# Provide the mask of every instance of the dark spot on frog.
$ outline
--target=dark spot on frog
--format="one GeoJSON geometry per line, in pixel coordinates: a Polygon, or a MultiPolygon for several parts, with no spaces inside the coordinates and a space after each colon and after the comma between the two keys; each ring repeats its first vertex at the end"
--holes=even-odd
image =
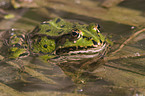
{"type": "Polygon", "coordinates": [[[100,35],[97,36],[100,37],[100,35]]]}
{"type": "Polygon", "coordinates": [[[81,50],[86,48],[84,47],[78,46],[79,51],[81,48],[81,50]]]}
{"type": "Polygon", "coordinates": [[[63,32],[58,32],[58,34],[61,34],[63,32]]]}
{"type": "Polygon", "coordinates": [[[61,20],[59,17],[56,21],[56,23],[60,22],[61,20]]]}
{"type": "Polygon", "coordinates": [[[105,41],[102,43],[105,44],[107,42],[105,41]]]}
{"type": "Polygon", "coordinates": [[[92,46],[87,46],[87,48],[95,48],[92,46]]]}
{"type": "Polygon", "coordinates": [[[17,44],[16,42],[15,47],[20,47],[21,46],[18,42],[17,44]]]}
{"type": "Polygon", "coordinates": [[[95,46],[96,45],[98,44],[96,41],[92,40],[95,46]]]}
{"type": "Polygon", "coordinates": [[[23,46],[23,48],[27,48],[27,46],[23,46]]]}
{"type": "Polygon", "coordinates": [[[47,45],[46,44],[42,47],[47,48],[47,45]]]}
{"type": "Polygon", "coordinates": [[[23,53],[19,55],[19,57],[24,56],[26,56],[30,53],[23,53]]]}
{"type": "Polygon", "coordinates": [[[102,40],[100,40],[100,43],[102,43],[102,40]]]}
{"type": "Polygon", "coordinates": [[[50,54],[50,52],[47,52],[47,54],[50,54]]]}
{"type": "Polygon", "coordinates": [[[64,25],[59,26],[62,28],[63,28],[66,26],[64,25]]]}
{"type": "Polygon", "coordinates": [[[84,38],[88,38],[86,36],[82,36],[84,38]]]}
{"type": "Polygon", "coordinates": [[[41,51],[38,52],[41,54],[43,54],[43,52],[41,51]]]}
{"type": "Polygon", "coordinates": [[[98,30],[100,27],[99,23],[97,26],[98,30]]]}
{"type": "Polygon", "coordinates": [[[47,31],[46,29],[46,32],[50,32],[51,30],[52,29],[48,29],[47,31]]]}
{"type": "Polygon", "coordinates": [[[60,34],[64,31],[61,29],[62,30],[57,33],[60,34]]]}
{"type": "Polygon", "coordinates": [[[38,44],[41,40],[41,37],[39,37],[37,41],[38,44]]]}

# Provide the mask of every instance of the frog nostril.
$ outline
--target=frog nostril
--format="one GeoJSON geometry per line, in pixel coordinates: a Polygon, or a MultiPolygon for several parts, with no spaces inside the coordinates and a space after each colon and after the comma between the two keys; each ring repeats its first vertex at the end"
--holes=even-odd
{"type": "Polygon", "coordinates": [[[46,44],[42,47],[47,48],[47,45],[46,44]]]}
{"type": "Polygon", "coordinates": [[[94,45],[98,45],[98,43],[96,41],[92,40],[94,44],[94,45]]]}
{"type": "Polygon", "coordinates": [[[87,40],[91,40],[92,38],[93,37],[88,37],[87,40]]]}

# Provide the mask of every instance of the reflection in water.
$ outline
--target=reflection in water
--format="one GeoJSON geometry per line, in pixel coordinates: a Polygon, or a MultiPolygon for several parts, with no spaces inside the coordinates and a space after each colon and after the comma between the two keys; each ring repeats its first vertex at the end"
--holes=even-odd
{"type": "Polygon", "coordinates": [[[96,78],[98,77],[95,77],[91,74],[89,73],[91,72],[97,68],[98,68],[101,63],[104,63],[100,61],[104,61],[102,59],[105,53],[106,52],[102,52],[102,54],[100,53],[101,54],[92,58],[89,58],[88,60],[88,58],[77,61],[78,60],[70,60],[67,62],[60,63],[58,66],[64,71],[64,73],[70,77],[71,77],[72,81],[76,83],[77,84],[82,84],[80,83],[85,84],[88,80],[89,82],[89,78],[91,79],[96,78]]]}

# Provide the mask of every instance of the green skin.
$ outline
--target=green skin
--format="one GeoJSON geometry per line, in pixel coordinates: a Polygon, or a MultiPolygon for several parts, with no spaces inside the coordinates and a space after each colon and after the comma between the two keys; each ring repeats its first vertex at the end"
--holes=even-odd
{"type": "Polygon", "coordinates": [[[104,43],[106,43],[110,45],[112,45],[112,42],[100,33],[99,29],[98,31],[99,26],[95,24],[85,25],[87,24],[80,25],[82,24],[76,23],[72,23],[64,20],[60,18],[55,18],[54,20],[48,21],[42,23],[38,26],[31,32],[23,37],[21,33],[21,36],[16,35],[15,33],[10,36],[9,44],[10,48],[9,49],[9,54],[10,52],[9,58],[19,58],[25,55],[26,56],[30,55],[31,54],[36,54],[40,56],[45,60],[55,57],[56,54],[54,53],[59,49],[61,49],[73,47],[83,47],[85,48],[90,47],[94,47],[103,46],[104,43]],[[21,46],[16,46],[16,44],[19,45],[21,46]]]}

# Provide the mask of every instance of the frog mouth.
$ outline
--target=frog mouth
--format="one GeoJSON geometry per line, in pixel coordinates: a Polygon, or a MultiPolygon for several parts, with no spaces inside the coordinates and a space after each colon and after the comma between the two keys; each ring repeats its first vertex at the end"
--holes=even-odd
{"type": "Polygon", "coordinates": [[[95,47],[93,46],[88,46],[87,48],[83,47],[77,47],[73,46],[75,47],[60,48],[57,50],[56,49],[56,54],[72,54],[70,55],[75,54],[94,54],[98,53],[104,49],[105,49],[106,45],[107,46],[105,42],[104,44],[103,44],[100,46],[95,47]]]}

